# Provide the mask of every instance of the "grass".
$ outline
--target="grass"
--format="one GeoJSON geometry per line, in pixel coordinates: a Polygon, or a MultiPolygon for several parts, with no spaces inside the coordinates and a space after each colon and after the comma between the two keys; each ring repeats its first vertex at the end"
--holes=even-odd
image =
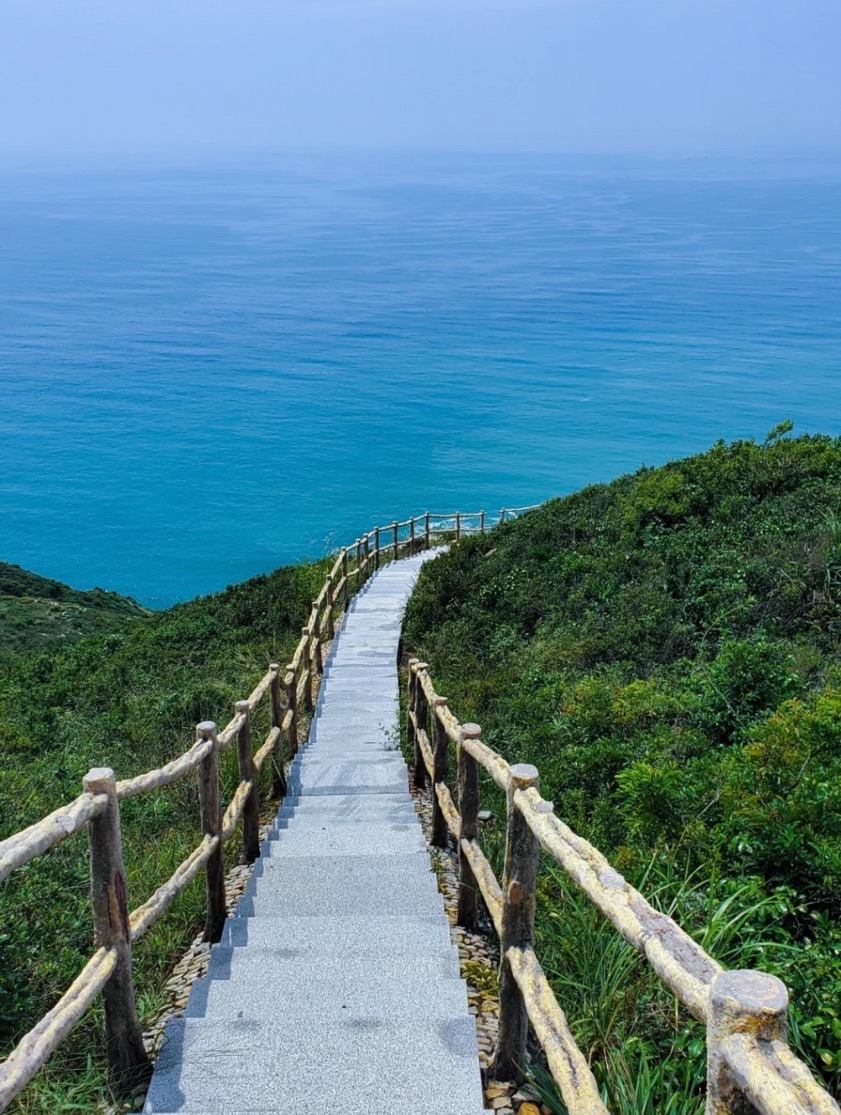
{"type": "MultiPolygon", "coordinates": [[[[272,661],[288,661],[328,566],[323,562],[291,567],[154,615],[127,607],[120,624],[107,633],[80,637],[75,643],[33,652],[25,644],[0,656],[0,742],[5,766],[0,788],[0,840],[79,794],[82,776],[92,766],[111,765],[122,778],[161,765],[190,746],[197,721],[214,718],[221,726],[232,716],[234,701],[247,695],[272,661]]],[[[62,994],[92,953],[87,844],[81,833],[16,872],[3,884],[0,929],[0,1055],[4,1055],[62,994]]],[[[130,909],[142,903],[200,840],[195,779],[188,778],[161,791],[128,800],[120,808],[130,909]]],[[[11,1108],[30,1115],[92,1109],[111,1098],[105,1077],[101,1017],[94,1009],[11,1108]]],[[[160,1007],[167,973],[204,921],[203,879],[199,876],[133,951],[141,1024],[160,1007]]],[[[224,803],[239,780],[234,749],[230,748],[219,765],[224,803]]],[[[267,707],[254,718],[254,741],[261,741],[268,728],[267,707]]],[[[261,773],[261,794],[269,793],[271,770],[267,763],[261,773]]],[[[236,836],[226,848],[229,864],[238,858],[236,836]]]]}
{"type": "MultiPolygon", "coordinates": [[[[841,698],[841,440],[820,436],[790,438],[785,423],[764,442],[719,443],[705,453],[574,493],[463,543],[423,569],[407,613],[403,643],[424,660],[461,720],[481,723],[484,738],[511,762],[531,762],[540,769],[542,794],[555,801],[558,815],[606,854],[623,874],[665,907],[721,961],[774,971],[790,986],[792,1038],[832,1094],[841,1094],[841,698]]],[[[660,1073],[662,1106],[674,1091],[695,1103],[698,1082],[682,1050],[697,1038],[675,1021],[674,1004],[657,996],[634,955],[549,872],[539,916],[540,940],[552,979],[601,1080],[626,1081],[627,1105],[640,1105],[639,1080],[660,1073]]],[[[498,867],[502,800],[483,780],[482,803],[498,818],[483,826],[482,840],[498,867]]]]}

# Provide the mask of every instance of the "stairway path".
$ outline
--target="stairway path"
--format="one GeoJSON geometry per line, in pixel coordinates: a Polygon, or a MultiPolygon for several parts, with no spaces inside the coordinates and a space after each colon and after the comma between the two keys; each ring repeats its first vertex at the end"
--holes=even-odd
{"type": "Polygon", "coordinates": [[[245,893],[212,953],[208,974],[195,985],[184,1016],[168,1025],[144,1110],[151,1115],[226,1115],[313,1112],[324,1115],[479,1115],[483,1110],[476,1033],[437,884],[408,785],[407,770],[399,749],[397,656],[403,612],[421,565],[429,553],[389,564],[373,576],[348,609],[328,657],[309,739],[291,766],[288,795],[273,824],[245,893]]]}

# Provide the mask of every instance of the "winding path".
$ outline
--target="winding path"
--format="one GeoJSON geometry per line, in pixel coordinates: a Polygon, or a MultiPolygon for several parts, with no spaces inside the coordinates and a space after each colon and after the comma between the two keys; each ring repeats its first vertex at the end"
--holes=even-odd
{"type": "Polygon", "coordinates": [[[291,766],[288,795],[276,819],[245,894],[213,952],[207,976],[195,985],[185,1015],[168,1027],[144,1110],[155,1115],[235,1115],[260,1112],[264,1115],[481,1115],[483,1107],[475,1027],[423,835],[408,789],[407,770],[399,749],[397,654],[404,608],[427,553],[387,565],[372,578],[347,611],[327,661],[309,740],[291,766]]]}

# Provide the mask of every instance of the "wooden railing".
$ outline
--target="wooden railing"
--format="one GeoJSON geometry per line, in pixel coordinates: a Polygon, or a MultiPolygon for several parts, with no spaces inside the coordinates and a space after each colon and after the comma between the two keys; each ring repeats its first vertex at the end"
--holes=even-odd
{"type": "MultiPolygon", "coordinates": [[[[252,863],[259,853],[259,812],[258,773],[269,758],[273,761],[272,794],[278,798],[286,792],[285,763],[298,752],[302,717],[312,713],[318,677],[323,671],[325,645],[332,637],[334,623],[358,588],[385,562],[448,541],[484,532],[492,520],[482,511],[474,513],[425,514],[379,527],[341,549],[312,608],[293,657],[285,668],[273,663],[246,700],[236,702],[234,717],[220,732],[212,721],[197,724],[195,744],[167,765],[129,779],[117,780],[111,768],[95,768],[85,776],[80,796],[29,827],[0,842],[0,884],[9,874],[85,828],[89,835],[94,954],[59,1001],[21,1041],[0,1067],[0,1112],[6,1109],[102,993],[104,1001],[107,1056],[113,1085],[120,1095],[129,1094],[149,1077],[152,1069],[141,1037],[132,978],[131,948],[203,869],[206,881],[205,941],[219,941],[226,916],[223,849],[242,821],[243,860],[252,863]],[[129,914],[123,863],[119,804],[122,800],[166,787],[196,771],[203,840],[147,901],[129,914]],[[220,801],[218,755],[236,741],[240,781],[224,813],[220,801]],[[253,713],[268,701],[270,730],[255,753],[252,744],[253,713]]],[[[531,508],[503,509],[492,521],[502,521],[531,508]]]]}
{"type": "Polygon", "coordinates": [[[445,848],[450,835],[459,853],[458,925],[474,929],[480,895],[500,938],[499,1031],[492,1072],[500,1080],[521,1079],[529,1022],[570,1115],[603,1115],[607,1112],[587,1059],[575,1042],[565,1016],[547,980],[534,949],[534,921],[540,848],[553,858],[631,946],[639,951],[681,1004],[707,1028],[707,1115],[839,1115],[839,1107],[790,1050],[786,1039],[787,991],[780,979],[759,971],[726,971],[668,916],[654,909],[594,847],[573,832],[554,813],[554,806],[539,795],[539,771],[531,765],[512,765],[482,741],[478,725],[459,722],[435,688],[425,663],[409,660],[407,731],[409,744],[414,750],[414,779],[417,786],[431,784],[433,844],[445,848]],[[501,886],[478,842],[479,768],[507,795],[507,829],[503,878],[501,886]],[[449,789],[451,743],[457,757],[457,806],[449,789]]]}

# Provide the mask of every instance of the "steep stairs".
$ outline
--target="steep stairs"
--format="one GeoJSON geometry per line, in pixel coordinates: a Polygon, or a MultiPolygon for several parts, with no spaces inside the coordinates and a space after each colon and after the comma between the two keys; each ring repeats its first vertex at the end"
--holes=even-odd
{"type": "Polygon", "coordinates": [[[327,660],[309,739],[291,766],[288,795],[275,820],[245,894],[212,952],[208,974],[195,985],[184,1016],[168,1025],[144,1110],[151,1115],[236,1115],[240,1113],[350,1115],[481,1115],[483,1105],[475,1027],[423,835],[408,789],[407,770],[399,749],[397,654],[404,608],[426,554],[389,564],[374,575],[347,611],[327,660]]]}

